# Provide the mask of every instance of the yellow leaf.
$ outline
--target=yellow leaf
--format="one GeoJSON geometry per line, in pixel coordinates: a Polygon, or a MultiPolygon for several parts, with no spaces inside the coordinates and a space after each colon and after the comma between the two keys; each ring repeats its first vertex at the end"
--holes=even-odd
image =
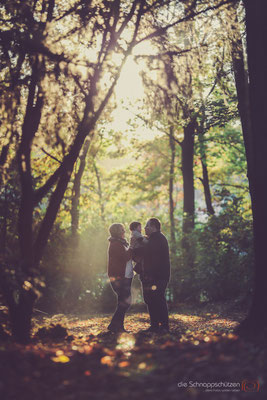
{"type": "Polygon", "coordinates": [[[147,365],[145,362],[143,362],[139,364],[138,367],[140,369],[145,369],[147,365]]]}
{"type": "Polygon", "coordinates": [[[62,363],[66,363],[70,361],[70,358],[64,355],[61,355],[57,357],[51,357],[52,361],[62,363]]]}

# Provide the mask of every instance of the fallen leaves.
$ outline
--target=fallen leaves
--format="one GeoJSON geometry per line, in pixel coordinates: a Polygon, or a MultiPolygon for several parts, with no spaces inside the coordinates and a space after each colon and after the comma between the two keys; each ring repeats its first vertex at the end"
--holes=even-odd
{"type": "Polygon", "coordinates": [[[56,324],[56,325],[52,323],[51,325],[40,328],[35,334],[36,338],[41,339],[50,338],[54,339],[58,339],[60,340],[64,338],[68,335],[67,329],[61,325],[60,324],[56,324]]]}
{"type": "Polygon", "coordinates": [[[113,366],[113,360],[115,360],[111,357],[109,356],[105,356],[103,357],[102,357],[100,361],[102,363],[100,364],[111,366],[113,366]]]}
{"type": "Polygon", "coordinates": [[[52,357],[51,356],[51,360],[55,362],[62,363],[66,363],[70,361],[70,358],[64,355],[58,355],[60,356],[52,357]]]}
{"type": "MultiPolygon", "coordinates": [[[[265,380],[264,369],[267,351],[245,342],[232,332],[237,323],[232,317],[213,311],[206,313],[191,314],[181,307],[179,311],[170,313],[171,334],[163,335],[145,335],[138,332],[148,327],[148,315],[144,313],[129,314],[126,318],[126,328],[132,333],[110,334],[106,329],[111,315],[84,316],[79,318],[72,316],[56,316],[44,319],[44,326],[40,326],[40,322],[36,321],[35,332],[44,332],[41,336],[37,335],[34,342],[26,346],[10,344],[1,345],[0,350],[1,359],[0,370],[0,397],[6,400],[17,398],[21,400],[34,398],[45,399],[69,400],[94,398],[95,394],[108,400],[113,400],[116,394],[133,400],[140,397],[153,398],[167,398],[171,400],[193,398],[198,398],[200,393],[198,388],[177,389],[177,382],[189,380],[202,382],[212,377],[217,380],[233,379],[240,382],[245,379],[253,380],[260,376],[262,385],[265,380]],[[55,334],[55,327],[57,332],[65,333],[61,340],[55,334]],[[64,321],[64,326],[59,325],[64,321]]],[[[234,400],[238,399],[233,392],[230,397],[234,400]]]]}

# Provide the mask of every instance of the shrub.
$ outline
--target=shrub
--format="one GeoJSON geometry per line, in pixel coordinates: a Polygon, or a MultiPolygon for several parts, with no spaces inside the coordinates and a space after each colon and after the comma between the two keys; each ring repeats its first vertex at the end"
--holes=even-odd
{"type": "Polygon", "coordinates": [[[176,256],[175,265],[172,276],[176,286],[175,295],[178,300],[188,300],[213,301],[231,299],[245,296],[251,290],[253,270],[253,240],[252,221],[248,218],[244,217],[240,199],[232,196],[222,208],[219,215],[210,216],[206,223],[199,224],[191,234],[187,236],[187,241],[190,245],[189,255],[183,252],[181,244],[176,256]]]}

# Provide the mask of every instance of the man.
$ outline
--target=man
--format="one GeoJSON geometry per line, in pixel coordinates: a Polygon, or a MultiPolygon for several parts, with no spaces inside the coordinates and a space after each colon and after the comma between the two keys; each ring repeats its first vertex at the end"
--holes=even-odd
{"type": "Polygon", "coordinates": [[[166,237],[161,232],[161,224],[159,220],[155,218],[150,218],[147,222],[145,229],[146,234],[148,237],[148,241],[142,248],[134,249],[133,254],[134,259],[142,258],[142,268],[140,272],[140,279],[142,283],[143,296],[149,312],[151,326],[145,332],[165,333],[169,332],[168,310],[165,296],[165,292],[170,278],[170,270],[169,247],[166,237]]]}

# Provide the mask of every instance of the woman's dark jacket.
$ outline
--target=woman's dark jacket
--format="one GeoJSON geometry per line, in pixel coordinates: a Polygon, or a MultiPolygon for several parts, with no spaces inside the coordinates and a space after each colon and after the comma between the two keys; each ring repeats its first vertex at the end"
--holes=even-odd
{"type": "Polygon", "coordinates": [[[108,276],[115,278],[124,278],[125,276],[126,263],[132,258],[132,249],[128,249],[128,243],[123,239],[110,237],[109,240],[110,242],[108,250],[108,276]]]}

